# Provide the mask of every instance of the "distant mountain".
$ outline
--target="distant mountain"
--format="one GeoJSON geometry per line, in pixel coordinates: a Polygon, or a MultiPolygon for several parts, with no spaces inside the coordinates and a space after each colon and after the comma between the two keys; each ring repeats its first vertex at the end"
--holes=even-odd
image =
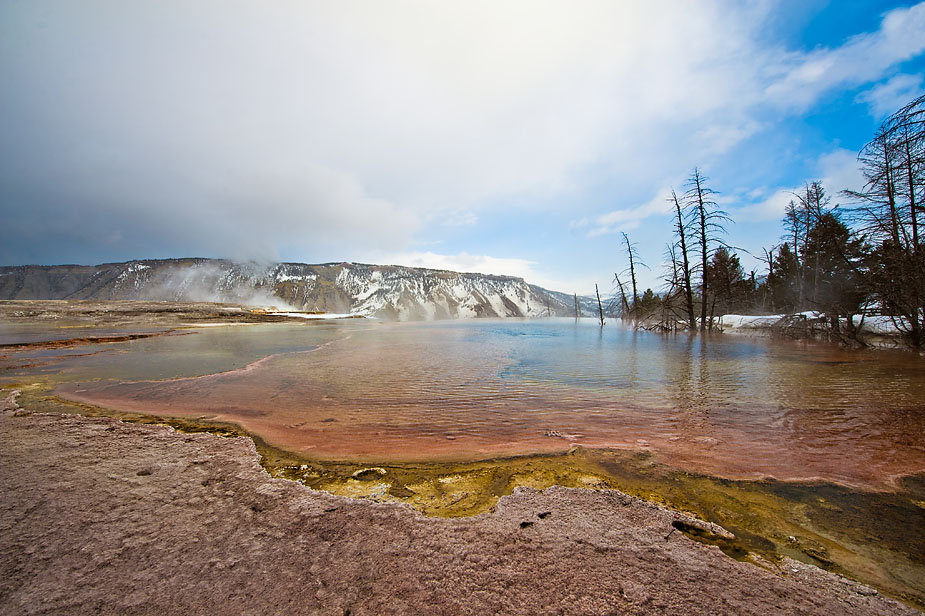
{"type": "MultiPolygon", "coordinates": [[[[510,317],[575,316],[574,297],[528,284],[522,278],[407,267],[341,263],[318,264],[282,263],[269,266],[212,259],[171,259],[167,260],[145,260],[89,266],[69,265],[0,267],[0,299],[60,299],[210,301],[277,307],[283,309],[355,314],[397,320],[425,320],[479,317],[510,317]]],[[[583,314],[590,316],[593,302],[590,298],[580,298],[583,314]]]]}

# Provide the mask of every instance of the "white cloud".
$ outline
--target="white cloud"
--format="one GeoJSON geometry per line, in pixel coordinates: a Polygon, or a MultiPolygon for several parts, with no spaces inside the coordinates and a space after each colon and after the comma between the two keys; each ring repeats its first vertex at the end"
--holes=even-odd
{"type": "Polygon", "coordinates": [[[637,228],[643,220],[651,216],[669,214],[674,206],[671,200],[671,189],[663,188],[648,202],[636,207],[615,210],[600,216],[594,220],[595,227],[587,233],[588,238],[607,234],[625,232],[637,228]]]}
{"type": "Polygon", "coordinates": [[[840,198],[838,194],[845,190],[862,190],[865,181],[860,169],[856,152],[839,148],[819,157],[817,165],[818,174],[824,186],[832,197],[834,202],[838,202],[840,198]]]}
{"type": "Polygon", "coordinates": [[[441,212],[438,218],[441,225],[451,227],[468,226],[475,225],[478,221],[478,217],[473,211],[456,210],[458,211],[441,212]]]}
{"type": "Polygon", "coordinates": [[[784,213],[789,202],[797,200],[793,193],[798,192],[801,187],[789,187],[775,190],[770,196],[763,200],[738,209],[733,213],[733,218],[742,222],[770,221],[779,220],[783,217],[784,213]]]}
{"type": "Polygon", "coordinates": [[[739,143],[759,132],[763,128],[762,124],[756,121],[747,121],[739,123],[730,124],[720,122],[697,131],[695,138],[701,145],[701,156],[719,155],[729,151],[739,143]]]}
{"type": "Polygon", "coordinates": [[[793,106],[804,109],[814,102],[823,94],[836,87],[845,85],[852,86],[879,80],[886,70],[899,63],[922,53],[925,48],[925,2],[911,7],[896,9],[886,14],[878,30],[852,37],[838,48],[821,48],[807,54],[787,54],[778,67],[768,66],[770,70],[778,71],[780,76],[772,80],[766,90],[766,94],[771,100],[784,107],[793,106]]]}
{"type": "Polygon", "coordinates": [[[599,237],[605,235],[631,231],[639,228],[642,222],[642,218],[637,218],[635,219],[629,219],[618,223],[602,225],[587,232],[586,236],[589,238],[599,237]]]}
{"type": "Polygon", "coordinates": [[[472,255],[464,252],[453,255],[449,255],[430,252],[410,252],[389,255],[378,260],[384,263],[398,265],[464,272],[513,276],[523,278],[526,282],[557,291],[587,293],[594,285],[594,280],[587,276],[565,279],[550,278],[537,269],[538,262],[517,258],[505,258],[482,255],[472,255]]]}
{"type": "MultiPolygon", "coordinates": [[[[858,190],[863,187],[864,181],[854,152],[839,148],[820,156],[814,166],[817,174],[806,179],[806,182],[820,181],[834,205],[842,201],[841,192],[845,190],[858,190]]],[[[776,188],[769,197],[736,210],[732,215],[735,220],[746,222],[773,221],[782,219],[790,201],[797,201],[796,195],[803,191],[804,185],[776,188]]]]}
{"type": "Polygon", "coordinates": [[[501,258],[482,255],[471,255],[464,252],[454,255],[447,255],[430,252],[410,252],[396,254],[386,257],[388,264],[463,272],[504,275],[520,277],[528,279],[534,274],[532,267],[536,263],[528,260],[516,258],[501,258]]]}
{"type": "Polygon", "coordinates": [[[898,74],[887,81],[879,84],[857,96],[858,101],[869,104],[872,116],[879,119],[889,115],[901,108],[905,104],[922,94],[922,90],[923,74],[898,74]]]}

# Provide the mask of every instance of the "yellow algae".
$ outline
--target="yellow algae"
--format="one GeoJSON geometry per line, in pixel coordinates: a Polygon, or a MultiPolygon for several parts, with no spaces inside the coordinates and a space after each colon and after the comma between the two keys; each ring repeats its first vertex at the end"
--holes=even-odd
{"type": "Polygon", "coordinates": [[[380,499],[386,496],[391,484],[379,482],[360,481],[351,478],[344,481],[328,482],[318,486],[323,490],[333,494],[354,498],[380,499]]]}

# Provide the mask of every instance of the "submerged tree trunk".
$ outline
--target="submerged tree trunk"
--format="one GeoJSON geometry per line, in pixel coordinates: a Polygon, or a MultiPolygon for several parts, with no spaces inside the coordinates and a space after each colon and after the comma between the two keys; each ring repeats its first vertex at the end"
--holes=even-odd
{"type": "Polygon", "coordinates": [[[712,331],[714,323],[715,307],[717,299],[715,294],[712,299],[709,314],[709,330],[712,331]]]}

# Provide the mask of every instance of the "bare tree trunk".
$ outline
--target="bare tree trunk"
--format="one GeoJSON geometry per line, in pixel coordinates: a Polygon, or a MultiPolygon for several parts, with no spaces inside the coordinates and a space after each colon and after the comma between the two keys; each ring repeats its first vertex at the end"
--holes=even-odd
{"type": "Polygon", "coordinates": [[[817,253],[815,257],[814,273],[813,284],[813,302],[814,306],[818,306],[818,288],[819,284],[820,264],[820,255],[817,253]]]}
{"type": "Polygon", "coordinates": [[[717,299],[715,293],[712,299],[711,304],[709,315],[709,330],[712,331],[714,324],[715,307],[717,299]]]}
{"type": "Polygon", "coordinates": [[[895,190],[895,183],[893,179],[893,169],[892,162],[889,151],[890,146],[884,135],[883,140],[883,146],[886,187],[891,226],[891,235],[894,243],[897,248],[901,248],[899,236],[899,223],[896,209],[895,190]]]}
{"type": "Polygon", "coordinates": [[[925,96],[920,96],[889,117],[881,126],[875,138],[863,147],[858,158],[867,182],[861,192],[845,191],[865,206],[858,209],[865,218],[867,232],[877,243],[873,265],[876,275],[868,279],[871,289],[914,347],[922,345],[922,312],[925,307],[925,269],[920,251],[919,217],[925,210],[922,203],[922,173],[925,168],[925,149],[925,96]]]}
{"type": "Polygon", "coordinates": [[[684,227],[680,204],[675,192],[672,189],[672,198],[675,205],[677,220],[677,231],[680,239],[683,267],[682,273],[689,327],[692,330],[696,328],[696,318],[694,311],[691,283],[691,273],[687,251],[685,227],[684,227]]]}
{"type": "Polygon", "coordinates": [[[765,286],[765,294],[762,300],[762,310],[765,311],[769,310],[773,313],[776,309],[774,292],[772,282],[774,278],[773,259],[774,261],[774,250],[773,248],[769,251],[763,248],[764,254],[764,260],[768,265],[768,275],[766,279],[767,283],[765,286]]]}
{"type": "Polygon", "coordinates": [[[580,317],[581,316],[579,303],[577,298],[577,294],[578,293],[574,294],[575,312],[575,316],[576,322],[580,317]]]}
{"type": "Polygon", "coordinates": [[[718,234],[725,233],[723,222],[731,220],[726,213],[719,209],[716,202],[711,198],[716,192],[704,185],[707,178],[700,174],[699,169],[695,167],[687,183],[690,187],[685,194],[686,203],[692,213],[694,231],[700,245],[701,269],[701,289],[702,293],[700,330],[704,331],[707,325],[707,314],[711,283],[708,277],[708,260],[710,256],[709,242],[718,242],[718,234]]]}
{"type": "Polygon", "coordinates": [[[598,303],[599,307],[599,311],[601,327],[603,327],[605,323],[602,305],[597,284],[595,284],[595,289],[598,303]]]}
{"type": "Polygon", "coordinates": [[[909,191],[909,199],[910,215],[912,230],[912,253],[917,254],[919,243],[917,216],[917,210],[915,196],[915,183],[913,173],[913,162],[908,129],[908,125],[904,125],[904,140],[906,159],[906,168],[909,191]]]}
{"type": "Polygon", "coordinates": [[[699,170],[695,168],[693,177],[697,196],[697,213],[699,218],[700,228],[701,259],[702,263],[701,279],[702,297],[700,329],[702,331],[705,329],[707,320],[707,295],[708,291],[707,276],[708,246],[708,242],[705,205],[703,196],[703,192],[699,170]]]}
{"type": "Polygon", "coordinates": [[[793,207],[794,245],[794,256],[797,267],[797,275],[798,297],[797,304],[794,308],[795,312],[802,310],[804,299],[804,273],[803,262],[800,256],[801,252],[801,248],[799,244],[799,228],[800,222],[799,217],[799,213],[792,201],[790,202],[793,207]]]}
{"type": "Polygon", "coordinates": [[[623,285],[619,278],[618,274],[615,273],[615,280],[617,284],[621,294],[621,305],[623,312],[624,316],[629,316],[630,310],[629,304],[627,298],[623,285]]]}
{"type": "Polygon", "coordinates": [[[757,282],[755,272],[755,270],[751,270],[750,274],[749,283],[749,303],[753,308],[757,306],[758,302],[757,293],[757,282]]]}
{"type": "Polygon", "coordinates": [[[638,304],[638,297],[635,273],[634,255],[632,247],[626,233],[621,233],[626,244],[629,261],[633,296],[633,305],[634,311],[638,304]]]}

